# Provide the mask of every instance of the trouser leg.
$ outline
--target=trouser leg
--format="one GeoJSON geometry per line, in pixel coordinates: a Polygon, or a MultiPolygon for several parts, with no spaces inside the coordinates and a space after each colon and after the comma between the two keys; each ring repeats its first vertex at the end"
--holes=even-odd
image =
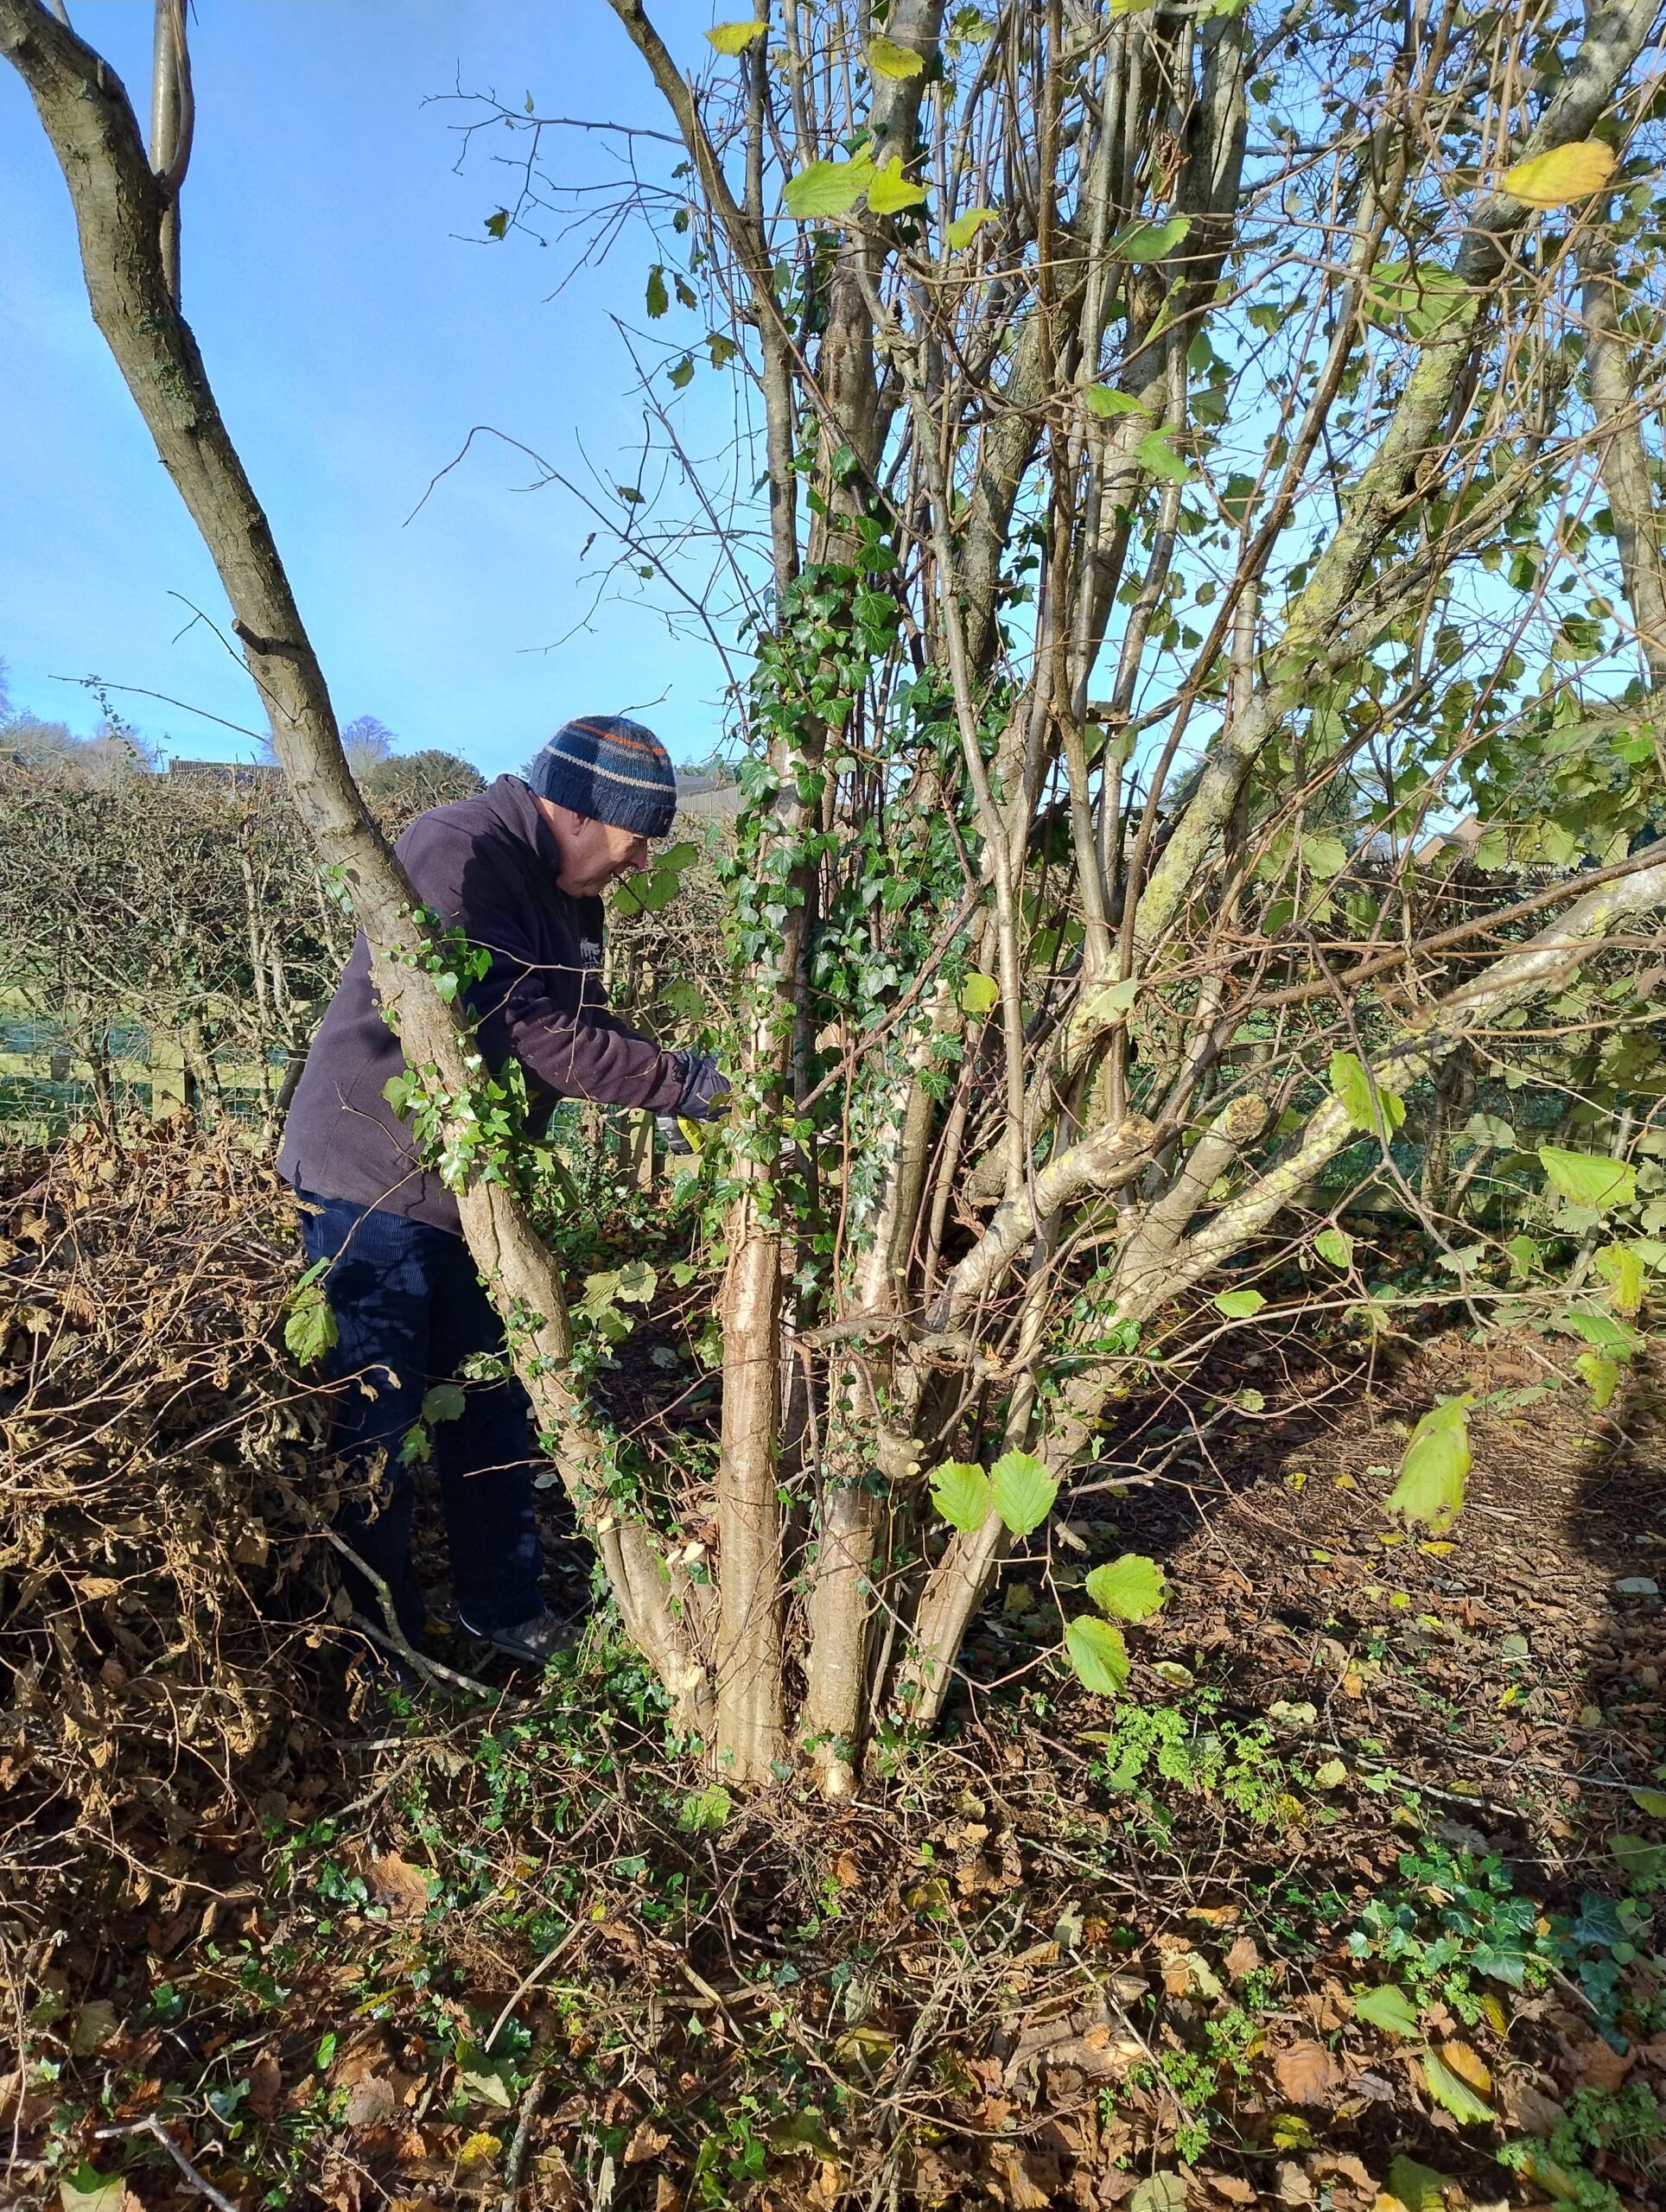
{"type": "MultiPolygon", "coordinates": [[[[457,1420],[434,1424],[431,1433],[433,1463],[440,1490],[458,1611],[470,1627],[485,1632],[519,1624],[543,1611],[541,1548],[536,1512],[527,1396],[513,1377],[499,1382],[463,1382],[464,1411],[457,1420]]],[[[502,1353],[504,1333],[461,1239],[455,1239],[435,1282],[429,1362],[434,1380],[461,1381],[457,1370],[470,1352],[502,1353]]]]}
{"type": "MultiPolygon", "coordinates": [[[[351,1478],[370,1478],[372,1492],[344,1500],[335,1525],[354,1550],[389,1586],[402,1631],[413,1644],[423,1636],[427,1610],[410,1567],[410,1550],[415,1497],[411,1471],[399,1460],[400,1448],[420,1413],[430,1363],[429,1339],[435,1275],[455,1238],[397,1215],[303,1193],[303,1240],[309,1262],[332,1261],[323,1281],[339,1333],[327,1360],[327,1375],[336,1384],[332,1445],[351,1478]]],[[[344,1577],[355,1609],[374,1623],[382,1619],[380,1600],[362,1576],[346,1566],[344,1577]]]]}

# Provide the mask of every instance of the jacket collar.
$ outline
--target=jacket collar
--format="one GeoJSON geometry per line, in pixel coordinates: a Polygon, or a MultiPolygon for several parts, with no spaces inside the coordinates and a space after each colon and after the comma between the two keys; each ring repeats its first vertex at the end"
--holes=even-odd
{"type": "Polygon", "coordinates": [[[507,830],[531,849],[539,865],[555,883],[560,871],[561,855],[555,836],[538,807],[530,786],[520,778],[509,772],[496,777],[484,795],[492,804],[493,811],[507,830]]]}

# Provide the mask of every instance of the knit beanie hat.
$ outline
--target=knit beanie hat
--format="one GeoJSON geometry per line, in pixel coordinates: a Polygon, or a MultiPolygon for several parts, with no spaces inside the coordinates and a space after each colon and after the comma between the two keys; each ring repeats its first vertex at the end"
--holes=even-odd
{"type": "Polygon", "coordinates": [[[677,801],[676,775],[665,747],[648,728],[618,715],[588,715],[568,722],[556,733],[529,766],[525,778],[533,791],[582,816],[651,837],[664,837],[671,828],[677,801]]]}

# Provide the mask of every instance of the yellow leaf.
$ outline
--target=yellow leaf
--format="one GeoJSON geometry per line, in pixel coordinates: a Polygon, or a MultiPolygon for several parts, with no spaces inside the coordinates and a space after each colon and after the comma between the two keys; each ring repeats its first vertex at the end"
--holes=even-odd
{"type": "Polygon", "coordinates": [[[1356,1479],[1350,1474],[1345,1473],[1333,1478],[1334,1486],[1345,1490],[1352,1490],[1357,1488],[1356,1479]]]}
{"type": "Polygon", "coordinates": [[[457,2154],[460,2164],[467,2164],[480,2160],[496,2158],[502,2149],[502,2141],[499,2136],[486,2131],[480,2131],[471,2134],[462,2144],[457,2154]]]}
{"type": "Polygon", "coordinates": [[[1496,2033],[1502,2037],[1508,2031],[1508,2019],[1503,2004],[1494,1993],[1490,1992],[1484,1994],[1480,1999],[1483,2014],[1496,2033]]]}
{"type": "Polygon", "coordinates": [[[1483,2095],[1491,2094],[1492,2088],[1492,2077],[1485,2060],[1471,2045],[1460,2041],[1449,2041],[1442,2045],[1440,2055],[1448,2067],[1483,2095]]]}
{"type": "Polygon", "coordinates": [[[731,56],[738,54],[767,31],[766,21],[755,19],[725,22],[709,29],[705,34],[709,41],[720,54],[731,56]]]}
{"type": "Polygon", "coordinates": [[[869,41],[868,54],[869,65],[875,74],[892,79],[906,79],[922,73],[925,63],[920,54],[883,35],[876,35],[869,41]]]}
{"type": "Polygon", "coordinates": [[[893,213],[923,203],[926,196],[925,189],[903,177],[901,156],[898,154],[877,168],[867,188],[868,207],[874,215],[893,213]]]}
{"type": "Polygon", "coordinates": [[[1514,165],[1502,177],[1503,189],[1531,207],[1549,208],[1567,204],[1600,191],[1608,182],[1618,165],[1614,150],[1600,141],[1585,140],[1555,149],[1514,165]]]}
{"type": "Polygon", "coordinates": [[[1454,1543],[1447,1541],[1422,1541],[1417,1548],[1428,1555],[1438,1558],[1447,1556],[1455,1549],[1454,1543]]]}
{"type": "Polygon", "coordinates": [[[951,248],[960,249],[969,245],[984,223],[998,219],[998,209],[980,207],[968,210],[947,226],[944,235],[951,248]]]}

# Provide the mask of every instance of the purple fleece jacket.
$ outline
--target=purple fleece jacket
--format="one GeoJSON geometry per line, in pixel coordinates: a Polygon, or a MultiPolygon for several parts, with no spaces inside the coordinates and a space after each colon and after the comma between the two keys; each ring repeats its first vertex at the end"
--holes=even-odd
{"type": "MultiPolygon", "coordinates": [[[[676,1106],[682,1092],[681,1063],[622,1025],[607,1009],[599,978],[604,912],[599,897],[572,898],[556,886],[560,854],[530,790],[518,777],[501,776],[480,795],[427,812],[407,829],[395,848],[423,901],[492,957],[489,972],[467,992],[485,1059],[495,1070],[512,1057],[523,1065],[535,1105],[567,1096],[663,1112],[676,1106]]],[[[419,1161],[406,1128],[383,1096],[384,1085],[404,1068],[398,1043],[382,1016],[372,988],[368,949],[361,932],[313,1043],[288,1116],[278,1168],[302,1191],[397,1213],[456,1234],[461,1226],[455,1199],[419,1161]]]]}

